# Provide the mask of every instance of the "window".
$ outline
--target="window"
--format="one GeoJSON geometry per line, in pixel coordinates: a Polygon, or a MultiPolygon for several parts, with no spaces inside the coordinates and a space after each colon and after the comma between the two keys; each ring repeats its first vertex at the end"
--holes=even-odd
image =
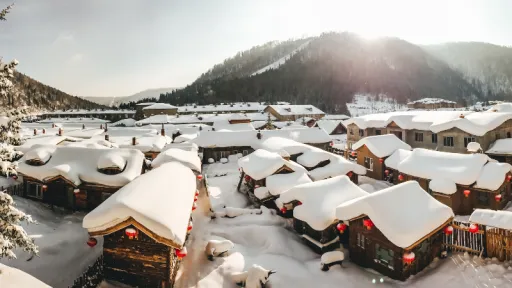
{"type": "Polygon", "coordinates": [[[388,267],[389,269],[394,270],[393,262],[394,258],[394,251],[381,247],[379,244],[375,244],[375,254],[376,252],[375,258],[375,262],[379,263],[388,267]]]}
{"type": "Polygon", "coordinates": [[[33,183],[28,183],[27,181],[27,196],[36,198],[40,199],[44,198],[43,197],[42,187],[40,185],[33,183]]]}
{"type": "Polygon", "coordinates": [[[416,132],[415,135],[415,141],[418,142],[423,142],[423,133],[420,133],[416,132]]]}
{"type": "Polygon", "coordinates": [[[382,134],[381,130],[375,130],[375,135],[381,135],[382,134]]]}
{"type": "Polygon", "coordinates": [[[486,192],[482,192],[478,191],[477,194],[477,200],[478,204],[483,205],[489,205],[490,203],[490,199],[489,194],[491,193],[486,192]]]}
{"type": "Polygon", "coordinates": [[[357,236],[357,246],[361,248],[361,249],[365,249],[365,236],[362,234],[358,233],[357,236]]]}
{"type": "Polygon", "coordinates": [[[433,133],[431,137],[432,141],[432,143],[438,143],[438,139],[437,134],[433,133]]]}
{"type": "Polygon", "coordinates": [[[249,155],[248,154],[248,150],[243,150],[243,156],[249,155]]]}
{"type": "Polygon", "coordinates": [[[511,136],[511,132],[507,132],[507,138],[512,138],[511,136]]]}
{"type": "Polygon", "coordinates": [[[366,168],[371,171],[373,171],[373,158],[365,157],[364,158],[364,164],[365,168],[366,168]]]}
{"type": "Polygon", "coordinates": [[[359,129],[359,135],[360,137],[364,137],[364,130],[363,129],[359,129]]]}
{"type": "Polygon", "coordinates": [[[391,131],[392,135],[393,134],[398,138],[402,140],[402,131],[391,131]]]}
{"type": "Polygon", "coordinates": [[[453,147],[454,145],[454,141],[453,137],[449,136],[448,137],[444,137],[443,141],[443,145],[449,147],[453,147]]]}
{"type": "Polygon", "coordinates": [[[468,147],[466,146],[471,142],[476,142],[476,141],[475,137],[471,136],[468,136],[464,137],[464,147],[468,147]]]}

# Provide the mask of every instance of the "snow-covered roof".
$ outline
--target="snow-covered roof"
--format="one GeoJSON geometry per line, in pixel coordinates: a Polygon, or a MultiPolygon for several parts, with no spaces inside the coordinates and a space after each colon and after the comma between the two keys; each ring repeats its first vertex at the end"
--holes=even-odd
{"type": "Polygon", "coordinates": [[[343,157],[329,152],[326,152],[329,156],[330,163],[328,165],[314,169],[309,172],[312,179],[315,181],[346,174],[350,172],[355,173],[359,175],[366,175],[366,168],[358,164],[348,160],[343,157]]]}
{"type": "Polygon", "coordinates": [[[242,168],[243,172],[248,175],[252,178],[256,180],[260,180],[269,176],[273,174],[282,167],[286,166],[293,171],[295,171],[296,164],[291,164],[291,161],[286,160],[281,156],[277,153],[267,151],[262,149],[258,149],[252,153],[239,159],[238,162],[239,167],[242,168]]]}
{"type": "Polygon", "coordinates": [[[362,215],[367,215],[386,238],[398,247],[407,248],[414,244],[414,243],[449,221],[454,215],[452,209],[438,201],[421,188],[417,181],[409,181],[367,195],[342,204],[336,208],[336,217],[341,220],[346,221],[362,215]]]}
{"type": "Polygon", "coordinates": [[[227,121],[217,121],[213,123],[213,127],[214,127],[216,131],[254,131],[255,129],[252,123],[239,123],[231,124],[227,121]]]}
{"type": "Polygon", "coordinates": [[[288,138],[278,137],[271,137],[264,140],[253,148],[259,148],[267,150],[276,152],[285,151],[290,155],[295,155],[309,150],[313,147],[288,138]]]}
{"type": "Polygon", "coordinates": [[[383,158],[388,156],[398,149],[411,150],[411,146],[407,144],[401,140],[393,134],[383,134],[385,135],[370,136],[362,139],[352,145],[352,149],[356,150],[365,145],[376,157],[383,158]]]}
{"type": "Polygon", "coordinates": [[[495,105],[494,105],[489,109],[486,111],[491,112],[512,112],[512,103],[508,103],[507,102],[503,103],[499,103],[495,105]]]}
{"type": "Polygon", "coordinates": [[[331,153],[330,153],[326,151],[315,147],[310,147],[312,148],[305,151],[298,157],[297,158],[297,163],[298,163],[305,167],[309,167],[310,168],[315,166],[324,161],[330,160],[331,158],[331,153]]]}
{"type": "Polygon", "coordinates": [[[434,192],[443,193],[441,194],[451,195],[457,192],[457,188],[456,183],[452,180],[445,178],[435,178],[429,182],[429,189],[433,191],[434,192]]]}
{"type": "Polygon", "coordinates": [[[312,105],[270,105],[267,107],[270,107],[275,110],[275,111],[281,115],[313,115],[324,114],[326,113],[312,105]]]}
{"type": "Polygon", "coordinates": [[[512,211],[498,211],[486,209],[475,209],[471,215],[469,221],[475,223],[479,224],[508,230],[512,230],[512,211]]]}
{"type": "Polygon", "coordinates": [[[264,186],[260,186],[262,187],[255,188],[254,191],[254,195],[259,199],[264,199],[270,196],[272,196],[271,195],[268,188],[264,186]]]}
{"type": "Polygon", "coordinates": [[[408,104],[413,104],[417,103],[426,104],[438,104],[443,103],[456,104],[456,102],[440,98],[424,98],[414,101],[406,103],[408,104]]]}
{"type": "Polygon", "coordinates": [[[512,155],[512,138],[507,138],[505,139],[499,139],[494,142],[491,146],[485,153],[489,154],[504,155],[512,155]]]}
{"type": "Polygon", "coordinates": [[[97,166],[98,169],[115,168],[119,169],[120,170],[124,169],[124,168],[126,164],[127,163],[125,158],[124,158],[120,155],[115,150],[111,150],[109,153],[105,153],[101,155],[98,159],[97,166]]]}
{"type": "Polygon", "coordinates": [[[192,140],[193,139],[197,138],[198,134],[196,133],[192,133],[190,134],[183,134],[177,137],[173,140],[173,143],[181,143],[192,140]]]}
{"type": "Polygon", "coordinates": [[[350,118],[349,116],[342,114],[327,114],[321,119],[324,120],[345,120],[350,118]]]}
{"type": "Polygon", "coordinates": [[[114,187],[120,187],[125,185],[140,175],[143,166],[144,156],[140,151],[132,149],[96,149],[77,147],[65,147],[50,145],[37,145],[33,150],[29,151],[20,159],[19,164],[18,172],[44,182],[49,179],[57,176],[61,176],[77,186],[83,182],[99,184],[114,187]],[[108,175],[98,171],[99,166],[104,167],[111,165],[123,166],[123,170],[119,173],[114,175],[108,175]],[[40,159],[47,164],[39,166],[33,166],[25,162],[26,160],[40,159]],[[121,165],[122,160],[127,165],[121,165]]]}
{"type": "Polygon", "coordinates": [[[21,288],[25,287],[36,288],[51,288],[51,287],[29,274],[21,270],[7,266],[1,263],[0,264],[0,283],[2,283],[2,288],[21,288]]]}
{"type": "Polygon", "coordinates": [[[64,110],[58,110],[51,112],[46,112],[41,115],[43,115],[47,116],[58,115],[72,115],[85,114],[83,115],[90,114],[135,114],[135,111],[131,110],[109,110],[93,109],[89,110],[81,109],[72,109],[70,110],[62,111],[64,110]]]}
{"type": "Polygon", "coordinates": [[[488,162],[482,169],[474,187],[494,191],[498,189],[502,185],[505,180],[506,175],[511,172],[512,168],[510,164],[506,163],[488,162]]]}
{"type": "MultiPolygon", "coordinates": [[[[172,138],[168,136],[156,135],[156,133],[153,135],[129,136],[115,136],[109,135],[109,141],[116,144],[120,148],[130,148],[139,150],[144,153],[149,152],[160,152],[168,144],[172,142],[172,138]],[[136,143],[137,144],[133,145],[133,137],[137,138],[136,139],[136,143]]],[[[104,136],[96,136],[90,139],[94,140],[99,140],[104,139],[104,136]]]]}
{"type": "Polygon", "coordinates": [[[228,119],[229,121],[234,120],[250,120],[250,119],[247,115],[238,113],[233,113],[235,114],[230,114],[229,118],[228,119]]]}
{"type": "Polygon", "coordinates": [[[128,119],[123,119],[118,121],[111,124],[111,126],[118,126],[131,127],[135,126],[136,120],[132,118],[126,118],[128,119]]]}
{"type": "Polygon", "coordinates": [[[477,180],[483,167],[490,159],[487,155],[481,154],[462,154],[436,151],[419,148],[415,148],[408,157],[398,164],[398,170],[403,173],[417,177],[428,179],[449,179],[453,181],[457,184],[466,185],[471,185],[477,180]]]}
{"type": "Polygon", "coordinates": [[[164,164],[170,162],[179,162],[183,164],[187,167],[197,172],[201,172],[201,161],[197,154],[197,152],[189,150],[189,151],[176,148],[172,148],[164,151],[159,154],[151,163],[151,167],[155,168],[159,167],[164,164]]]}
{"type": "Polygon", "coordinates": [[[431,132],[437,133],[454,128],[457,128],[467,133],[477,136],[483,136],[488,132],[496,128],[502,124],[506,121],[512,119],[512,113],[506,112],[489,112],[476,112],[467,114],[463,117],[459,117],[448,121],[434,123],[430,128],[431,132]]]}
{"type": "Polygon", "coordinates": [[[224,112],[235,111],[261,111],[267,107],[267,106],[258,102],[246,102],[242,103],[238,102],[236,103],[223,104],[215,105],[194,105],[178,106],[178,113],[188,113],[192,112],[203,113],[224,112]]]}
{"type": "Polygon", "coordinates": [[[165,114],[159,114],[157,115],[153,115],[149,117],[145,118],[135,122],[135,125],[138,126],[146,125],[151,124],[162,124],[170,123],[173,118],[174,120],[175,116],[173,116],[165,114]]]}
{"type": "Polygon", "coordinates": [[[356,198],[368,195],[368,193],[352,182],[346,175],[343,175],[328,179],[296,186],[280,194],[279,203],[288,203],[296,199],[303,203],[293,209],[293,217],[308,223],[314,229],[318,231],[324,230],[336,220],[335,212],[337,207],[341,204],[356,198]]]}
{"type": "Polygon", "coordinates": [[[24,143],[22,145],[13,147],[16,150],[25,153],[30,150],[35,146],[38,145],[58,145],[66,141],[70,141],[72,142],[81,140],[75,138],[66,136],[50,135],[45,135],[43,136],[35,137],[28,139],[26,139],[24,143]]]}
{"type": "Polygon", "coordinates": [[[397,149],[390,156],[386,158],[384,164],[385,162],[386,167],[388,167],[394,169],[398,169],[398,164],[408,157],[412,152],[411,150],[397,149]]]}
{"type": "Polygon", "coordinates": [[[169,104],[167,103],[156,103],[149,106],[142,108],[142,110],[155,110],[172,109],[177,109],[177,107],[169,104]]]}
{"type": "Polygon", "coordinates": [[[302,143],[309,143],[313,144],[320,143],[326,143],[330,142],[330,137],[323,129],[315,128],[310,128],[306,129],[280,130],[261,130],[261,139],[257,139],[257,131],[202,131],[197,138],[192,141],[201,147],[221,147],[244,146],[252,147],[256,149],[260,148],[268,150],[273,150],[265,147],[260,147],[262,143],[272,137],[277,137],[289,139],[302,143]]]}
{"type": "Polygon", "coordinates": [[[329,134],[330,134],[335,130],[338,125],[342,124],[342,121],[340,120],[325,120],[324,119],[316,121],[316,126],[317,126],[323,129],[329,134]]]}
{"type": "Polygon", "coordinates": [[[197,153],[198,151],[198,146],[194,143],[169,143],[171,144],[167,144],[161,152],[163,152],[170,149],[176,148],[187,151],[193,151],[197,153]]]}
{"type": "Polygon", "coordinates": [[[85,139],[89,139],[94,136],[99,135],[104,133],[104,129],[96,128],[88,128],[84,129],[78,129],[67,132],[65,132],[65,135],[69,137],[80,138],[85,139]]]}
{"type": "MultiPolygon", "coordinates": [[[[196,189],[196,179],[191,170],[180,163],[173,162],[165,164],[160,167],[140,176],[118,191],[83,218],[83,227],[90,232],[102,231],[132,218],[153,233],[171,242],[180,248],[184,245],[185,240],[196,189]]],[[[160,243],[159,239],[153,239],[160,243]]]]}
{"type": "Polygon", "coordinates": [[[268,189],[270,194],[275,195],[279,195],[293,187],[298,185],[312,182],[312,181],[307,174],[306,171],[298,171],[293,173],[283,174],[277,174],[266,177],[266,186],[268,189]]]}

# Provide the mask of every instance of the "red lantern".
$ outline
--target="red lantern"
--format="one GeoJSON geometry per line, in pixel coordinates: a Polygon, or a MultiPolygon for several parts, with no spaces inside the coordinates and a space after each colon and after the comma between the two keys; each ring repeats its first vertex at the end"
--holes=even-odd
{"type": "Polygon", "coordinates": [[[47,185],[42,185],[42,189],[44,193],[47,189],[48,188],[47,185]]]}
{"type": "Polygon", "coordinates": [[[12,179],[17,180],[18,178],[18,176],[16,175],[12,175],[12,179]]]}
{"type": "Polygon", "coordinates": [[[337,224],[336,228],[339,232],[339,233],[343,234],[345,230],[346,230],[348,226],[344,223],[341,223],[337,224]]]}
{"type": "Polygon", "coordinates": [[[399,182],[400,181],[403,181],[404,179],[404,177],[401,173],[398,177],[399,182]]]}
{"type": "Polygon", "coordinates": [[[368,229],[366,230],[371,230],[371,229],[374,225],[372,221],[373,220],[368,219],[364,219],[366,220],[363,220],[363,225],[368,229]]]}
{"type": "Polygon", "coordinates": [[[403,255],[403,259],[404,263],[409,264],[411,264],[415,259],[415,254],[412,252],[408,253],[407,253],[403,255]]]}
{"type": "Polygon", "coordinates": [[[383,172],[387,175],[389,175],[390,171],[387,169],[383,172]]]}
{"type": "Polygon", "coordinates": [[[350,172],[347,173],[347,176],[350,178],[352,178],[353,174],[354,173],[350,171],[350,172]]]}
{"type": "Polygon", "coordinates": [[[198,198],[196,195],[194,198],[194,202],[195,202],[199,199],[198,198]]]}
{"type": "Polygon", "coordinates": [[[86,242],[89,247],[93,247],[97,244],[97,240],[94,238],[90,237],[87,242],[86,242]]]}
{"type": "Polygon", "coordinates": [[[76,188],[72,191],[75,193],[75,194],[80,193],[80,189],[76,188]]]}
{"type": "Polygon", "coordinates": [[[512,177],[512,175],[507,175],[506,177],[506,181],[509,182],[511,181],[512,177]]]}
{"type": "Polygon", "coordinates": [[[287,208],[283,206],[280,210],[280,211],[282,214],[286,214],[287,210],[287,208]]]}
{"type": "Polygon", "coordinates": [[[297,201],[296,207],[297,206],[302,205],[302,202],[301,201],[297,201]]]}
{"type": "Polygon", "coordinates": [[[199,196],[199,191],[197,190],[196,189],[195,196],[199,196]]]}
{"type": "Polygon", "coordinates": [[[354,150],[352,153],[351,151],[351,156],[354,157],[356,157],[357,154],[354,150]]]}
{"type": "Polygon", "coordinates": [[[472,233],[477,233],[479,230],[479,228],[477,224],[471,224],[469,228],[469,232],[472,233]]]}
{"type": "Polygon", "coordinates": [[[251,179],[251,177],[247,175],[246,175],[244,179],[245,179],[246,182],[249,182],[251,179]]]}
{"type": "Polygon", "coordinates": [[[447,235],[449,235],[453,234],[453,228],[452,226],[448,226],[444,228],[444,233],[447,235]]]}
{"type": "Polygon", "coordinates": [[[331,141],[329,144],[331,147],[335,144],[331,141]]]}
{"type": "Polygon", "coordinates": [[[187,228],[188,233],[189,232],[193,229],[193,225],[192,222],[190,222],[187,228]]]}
{"type": "Polygon", "coordinates": [[[192,207],[192,211],[196,210],[197,206],[198,205],[194,202],[192,207]]]}
{"type": "Polygon", "coordinates": [[[187,251],[186,247],[181,248],[183,249],[177,249],[175,250],[175,254],[178,258],[178,259],[182,260],[181,259],[187,256],[187,251]]]}
{"type": "Polygon", "coordinates": [[[200,180],[204,179],[203,178],[203,177],[200,173],[198,176],[197,174],[197,179],[200,180]]]}
{"type": "Polygon", "coordinates": [[[379,159],[379,163],[383,163],[384,161],[384,159],[380,158],[379,159]]]}
{"type": "Polygon", "coordinates": [[[132,228],[127,228],[126,230],[125,228],[125,233],[128,237],[130,240],[134,238],[135,237],[137,237],[138,233],[138,231],[136,229],[132,228]]]}
{"type": "Polygon", "coordinates": [[[469,197],[470,193],[471,193],[470,190],[467,189],[463,191],[463,193],[465,197],[469,197]]]}
{"type": "Polygon", "coordinates": [[[496,196],[495,194],[495,198],[496,202],[500,202],[502,198],[502,195],[501,194],[497,194],[496,196]]]}

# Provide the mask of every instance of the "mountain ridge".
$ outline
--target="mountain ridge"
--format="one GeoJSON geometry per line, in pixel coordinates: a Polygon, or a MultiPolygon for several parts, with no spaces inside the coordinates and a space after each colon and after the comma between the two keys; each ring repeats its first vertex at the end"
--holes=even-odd
{"type": "Polygon", "coordinates": [[[167,88],[157,88],[147,89],[128,96],[114,96],[110,97],[96,96],[81,96],[81,98],[97,103],[104,105],[111,106],[118,106],[121,104],[125,104],[131,102],[136,102],[143,99],[150,98],[154,98],[159,99],[160,94],[172,91],[176,89],[181,89],[174,87],[167,88]]]}

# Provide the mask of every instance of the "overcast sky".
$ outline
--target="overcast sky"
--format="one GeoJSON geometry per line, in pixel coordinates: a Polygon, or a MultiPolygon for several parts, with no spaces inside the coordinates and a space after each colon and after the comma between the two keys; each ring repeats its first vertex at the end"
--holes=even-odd
{"type": "MultiPolygon", "coordinates": [[[[20,62],[18,70],[42,82],[74,95],[85,96],[126,96],[150,88],[179,87],[187,85],[212,66],[237,52],[269,41],[316,35],[325,31],[352,31],[367,37],[396,36],[414,43],[427,44],[451,41],[480,41],[503,45],[512,46],[512,0],[437,0],[421,1],[395,0],[356,1],[330,0],[95,0],[16,0],[15,6],[7,17],[8,21],[0,23],[0,54],[6,61],[16,57],[20,62]]],[[[6,6],[15,0],[0,0],[0,7],[6,6]]]]}

